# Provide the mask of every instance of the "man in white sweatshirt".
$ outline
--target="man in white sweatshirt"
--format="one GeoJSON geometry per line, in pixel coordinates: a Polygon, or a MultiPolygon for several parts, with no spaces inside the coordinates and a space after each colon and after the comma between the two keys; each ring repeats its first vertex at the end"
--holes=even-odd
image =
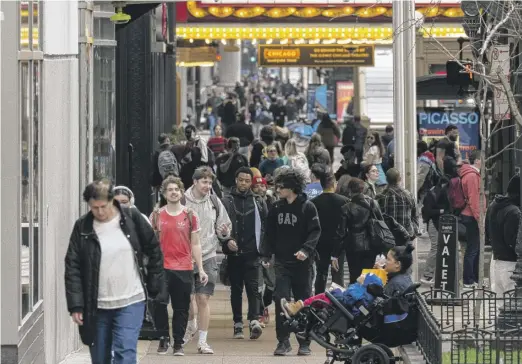
{"type": "MultiPolygon", "coordinates": [[[[211,194],[212,185],[215,177],[211,168],[206,166],[196,168],[193,177],[193,186],[188,189],[185,194],[186,206],[194,210],[199,218],[200,224],[200,240],[202,252],[203,268],[208,275],[208,283],[202,284],[196,271],[195,280],[195,298],[198,310],[198,319],[197,328],[199,328],[198,353],[203,354],[213,354],[214,352],[207,342],[207,338],[210,316],[209,298],[214,294],[215,285],[218,279],[218,266],[216,258],[216,251],[220,241],[230,241],[231,222],[227,213],[223,205],[217,196],[211,194]]],[[[194,319],[192,319],[187,326],[186,338],[190,340],[195,333],[196,329],[194,319]]]]}

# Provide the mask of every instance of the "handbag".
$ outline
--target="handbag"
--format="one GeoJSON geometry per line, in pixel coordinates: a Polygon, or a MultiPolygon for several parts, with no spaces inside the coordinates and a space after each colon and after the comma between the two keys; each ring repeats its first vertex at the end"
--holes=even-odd
{"type": "Polygon", "coordinates": [[[379,252],[386,252],[391,248],[395,247],[395,239],[393,234],[387,225],[382,216],[382,214],[377,214],[376,210],[374,207],[375,202],[372,200],[369,206],[366,206],[360,203],[353,201],[360,206],[364,207],[370,210],[370,216],[367,223],[367,227],[370,238],[370,243],[373,249],[379,252]]]}
{"type": "Polygon", "coordinates": [[[225,255],[223,259],[221,262],[219,270],[219,275],[221,283],[226,286],[231,286],[229,275],[228,259],[225,255]]]}

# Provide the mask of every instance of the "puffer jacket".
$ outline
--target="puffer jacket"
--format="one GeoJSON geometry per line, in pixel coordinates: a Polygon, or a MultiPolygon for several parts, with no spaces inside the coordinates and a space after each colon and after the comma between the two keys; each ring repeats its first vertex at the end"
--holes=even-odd
{"type": "MultiPolygon", "coordinates": [[[[100,244],[93,227],[94,217],[90,211],[78,219],[74,225],[65,259],[65,286],[68,311],[72,313],[83,313],[83,325],[78,327],[82,341],[86,345],[91,345],[95,342],[97,315],[98,287],[101,256],[100,244]]],[[[153,298],[162,290],[165,283],[162,252],[151,225],[144,219],[136,208],[121,208],[118,202],[114,199],[114,205],[119,209],[121,216],[120,226],[124,234],[128,239],[135,253],[135,262],[138,266],[142,284],[147,295],[153,298]],[[148,256],[148,265],[144,266],[144,255],[148,256]]]]}

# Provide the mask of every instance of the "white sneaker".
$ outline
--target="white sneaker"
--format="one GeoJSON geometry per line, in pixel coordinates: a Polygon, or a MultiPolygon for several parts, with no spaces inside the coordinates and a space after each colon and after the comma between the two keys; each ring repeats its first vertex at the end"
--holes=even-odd
{"type": "Polygon", "coordinates": [[[214,352],[212,348],[206,343],[200,343],[198,346],[198,353],[201,354],[214,354],[214,352]]]}
{"type": "Polygon", "coordinates": [[[187,327],[185,335],[183,341],[183,346],[187,344],[193,339],[196,334],[198,330],[197,325],[193,325],[189,324],[187,327]]]}

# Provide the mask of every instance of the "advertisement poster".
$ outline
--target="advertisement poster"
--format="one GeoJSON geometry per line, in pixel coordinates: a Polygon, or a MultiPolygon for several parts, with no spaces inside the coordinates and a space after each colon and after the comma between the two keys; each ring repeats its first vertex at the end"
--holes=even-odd
{"type": "Polygon", "coordinates": [[[308,120],[314,120],[315,118],[315,114],[316,94],[316,89],[322,85],[316,84],[309,84],[307,90],[307,116],[308,120]]]}
{"type": "Polygon", "coordinates": [[[319,85],[315,90],[315,107],[323,111],[327,111],[331,118],[336,119],[335,104],[334,100],[335,96],[334,90],[329,89],[327,85],[319,85]]]}
{"type": "Polygon", "coordinates": [[[336,111],[337,121],[343,121],[343,117],[347,108],[353,97],[354,93],[354,86],[352,81],[337,81],[336,84],[336,111]]]}
{"type": "Polygon", "coordinates": [[[433,139],[437,140],[445,136],[445,128],[449,125],[456,125],[459,131],[459,136],[458,145],[463,158],[467,159],[469,152],[479,148],[480,117],[479,112],[473,109],[459,108],[449,111],[438,109],[424,109],[418,109],[417,114],[418,128],[421,138],[429,144],[433,139]]]}

